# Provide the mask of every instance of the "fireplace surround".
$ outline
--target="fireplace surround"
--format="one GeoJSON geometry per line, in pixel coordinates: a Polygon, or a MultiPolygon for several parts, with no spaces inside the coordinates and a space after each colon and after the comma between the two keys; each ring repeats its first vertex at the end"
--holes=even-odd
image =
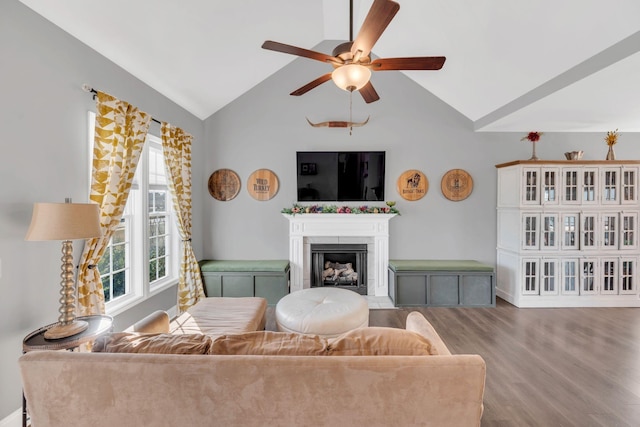
{"type": "Polygon", "coordinates": [[[389,257],[389,222],[396,214],[319,214],[282,214],[289,220],[289,237],[290,289],[292,293],[312,286],[312,265],[311,244],[353,244],[366,245],[367,249],[366,265],[367,287],[366,295],[377,296],[388,296],[388,281],[387,272],[389,257]]]}

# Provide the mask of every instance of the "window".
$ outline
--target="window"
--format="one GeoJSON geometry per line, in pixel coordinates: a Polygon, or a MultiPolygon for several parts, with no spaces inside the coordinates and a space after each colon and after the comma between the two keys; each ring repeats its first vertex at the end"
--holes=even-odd
{"type": "MultiPolygon", "coordinates": [[[[176,226],[160,138],[148,134],[140,160],[137,167],[127,203],[122,217],[98,265],[102,281],[107,313],[113,315],[118,313],[135,304],[176,283],[178,279],[179,257],[179,234],[176,226]]],[[[95,114],[90,112],[89,139],[92,148],[94,138],[95,114]]]]}
{"type": "Polygon", "coordinates": [[[127,234],[126,219],[123,218],[113,235],[109,245],[106,249],[98,265],[101,276],[105,298],[105,302],[109,302],[128,293],[127,284],[131,280],[127,278],[129,270],[127,267],[127,257],[130,252],[130,239],[125,235],[127,234]]]}
{"type": "Polygon", "coordinates": [[[148,248],[149,282],[153,284],[167,277],[167,262],[171,262],[170,253],[167,249],[171,246],[172,238],[169,227],[171,220],[169,213],[170,197],[161,143],[156,137],[150,137],[148,142],[148,189],[147,193],[148,233],[148,248]]]}

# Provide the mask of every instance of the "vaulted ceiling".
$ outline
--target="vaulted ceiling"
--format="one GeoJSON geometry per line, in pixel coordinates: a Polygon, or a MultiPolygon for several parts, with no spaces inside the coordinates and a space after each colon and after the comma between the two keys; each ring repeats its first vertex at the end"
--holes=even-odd
{"type": "MultiPolygon", "coordinates": [[[[408,77],[471,120],[478,131],[609,131],[617,128],[622,132],[640,132],[640,0],[399,0],[400,10],[373,48],[373,54],[378,57],[447,56],[443,70],[404,72],[408,77]]],[[[266,39],[310,49],[325,40],[349,40],[349,0],[186,0],[112,0],[108,2],[80,0],[19,0],[29,7],[201,119],[205,119],[292,61],[310,61],[260,48],[266,39]]],[[[354,30],[356,34],[373,0],[354,0],[354,30]]],[[[300,76],[300,82],[292,82],[292,90],[319,76],[300,76]]]]}

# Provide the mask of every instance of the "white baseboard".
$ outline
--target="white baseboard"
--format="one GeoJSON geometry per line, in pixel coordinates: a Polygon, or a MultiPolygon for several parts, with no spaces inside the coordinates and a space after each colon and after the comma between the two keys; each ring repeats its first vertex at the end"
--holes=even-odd
{"type": "Polygon", "coordinates": [[[22,408],[20,408],[15,411],[0,421],[0,427],[22,427],[22,408]]]}
{"type": "MultiPolygon", "coordinates": [[[[168,316],[169,314],[169,319],[172,320],[176,318],[178,312],[177,305],[174,305],[174,306],[167,310],[168,316]]],[[[1,424],[0,427],[3,427],[1,424]]]]}

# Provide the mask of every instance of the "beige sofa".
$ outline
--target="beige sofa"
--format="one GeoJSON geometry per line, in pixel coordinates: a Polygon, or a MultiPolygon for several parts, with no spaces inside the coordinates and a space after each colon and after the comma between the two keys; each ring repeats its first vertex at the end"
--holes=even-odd
{"type": "MultiPolygon", "coordinates": [[[[382,355],[354,356],[133,354],[127,353],[79,353],[46,351],[26,353],[19,362],[33,427],[58,426],[95,426],[99,427],[152,426],[447,426],[455,427],[479,426],[483,408],[485,363],[479,355],[452,355],[428,321],[419,312],[411,312],[407,319],[406,329],[427,338],[437,355],[417,356],[382,355]]],[[[165,332],[169,330],[168,318],[161,312],[136,325],[139,332],[165,332]]]]}

